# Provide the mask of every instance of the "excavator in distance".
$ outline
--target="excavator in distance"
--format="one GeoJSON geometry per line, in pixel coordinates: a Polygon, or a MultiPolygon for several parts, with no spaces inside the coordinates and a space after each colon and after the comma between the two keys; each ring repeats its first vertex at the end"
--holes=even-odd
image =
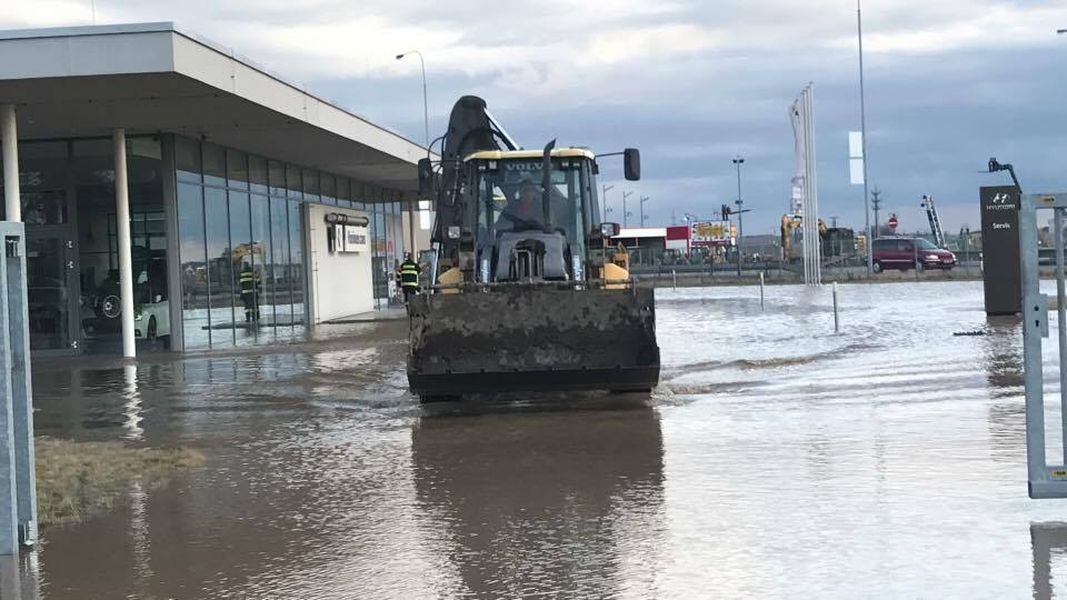
{"type": "MultiPolygon", "coordinates": [[[[611,238],[619,233],[619,225],[602,221],[597,196],[598,156],[585,147],[555,148],[555,140],[540,150],[522,150],[489,113],[484,99],[466,95],[455,103],[442,144],[441,161],[422,160],[418,164],[420,197],[431,198],[436,217],[431,239],[435,250],[428,287],[409,301],[410,343],[407,372],[410,390],[425,402],[483,393],[588,390],[648,392],[659,382],[660,356],[655,334],[654,290],[634,285],[625,248],[611,248],[611,238]]],[[[636,148],[622,151],[626,180],[640,178],[640,157],[636,148]]]]}

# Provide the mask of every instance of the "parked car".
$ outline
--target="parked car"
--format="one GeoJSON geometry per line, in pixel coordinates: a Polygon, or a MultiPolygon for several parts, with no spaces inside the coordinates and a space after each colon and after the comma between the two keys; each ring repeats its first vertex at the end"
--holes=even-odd
{"type": "Polygon", "coordinates": [[[950,269],[957,265],[956,256],[950,251],[939,248],[927,240],[920,238],[892,237],[874,239],[872,254],[872,265],[875,272],[880,272],[886,269],[908,270],[914,268],[921,269],[950,269]]]}
{"type": "Polygon", "coordinates": [[[135,338],[153,340],[159,338],[165,338],[171,335],[169,301],[157,295],[152,302],[144,304],[137,308],[135,314],[135,338]]]}

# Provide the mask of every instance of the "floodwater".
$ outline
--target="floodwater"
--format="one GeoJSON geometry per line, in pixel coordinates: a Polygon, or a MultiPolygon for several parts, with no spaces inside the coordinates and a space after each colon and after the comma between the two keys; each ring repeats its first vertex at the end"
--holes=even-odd
{"type": "Polygon", "coordinates": [[[405,390],[403,321],[321,329],[317,343],[273,347],[258,353],[147,359],[136,366],[45,364],[35,372],[38,433],[80,439],[118,439],[155,446],[189,445],[204,450],[208,464],[156,490],[134,485],[116,510],[78,525],[46,529],[39,552],[23,557],[22,595],[27,598],[492,598],[929,597],[1006,598],[1067,596],[1067,502],[1026,499],[1020,332],[1016,321],[984,317],[980,281],[840,285],[841,333],[834,335],[830,288],[768,287],[764,311],[756,287],[658,291],[658,332],[664,363],[662,382],[651,398],[514,399],[421,407],[405,390]],[[953,336],[976,329],[987,335],[953,336]]]}

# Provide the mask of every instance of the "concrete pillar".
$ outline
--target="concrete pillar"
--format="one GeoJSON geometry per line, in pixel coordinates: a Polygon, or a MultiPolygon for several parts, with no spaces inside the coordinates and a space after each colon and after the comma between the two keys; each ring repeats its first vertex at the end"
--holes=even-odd
{"type": "Polygon", "coordinates": [[[12,104],[0,105],[0,143],[2,143],[2,158],[4,179],[5,219],[11,221],[22,221],[19,182],[17,131],[15,108],[12,104]]]}
{"type": "Polygon", "coordinates": [[[409,251],[411,252],[413,261],[414,260],[418,261],[417,250],[418,252],[415,235],[415,226],[414,222],[417,214],[417,200],[412,200],[409,204],[408,224],[409,226],[409,251]]]}
{"type": "Polygon", "coordinates": [[[127,358],[134,358],[136,354],[134,327],[133,279],[132,266],[132,246],[128,189],[125,129],[119,128],[113,131],[113,145],[115,180],[117,226],[118,240],[121,310],[121,321],[123,356],[127,358]]]}

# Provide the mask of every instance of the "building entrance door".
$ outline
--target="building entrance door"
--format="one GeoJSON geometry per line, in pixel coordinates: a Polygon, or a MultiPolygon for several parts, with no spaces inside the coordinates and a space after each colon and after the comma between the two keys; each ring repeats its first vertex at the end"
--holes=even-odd
{"type": "Polygon", "coordinates": [[[76,241],[71,227],[31,227],[27,227],[27,273],[29,326],[31,349],[36,352],[61,353],[79,352],[80,327],[77,322],[79,313],[78,306],[77,258],[76,241]]]}

